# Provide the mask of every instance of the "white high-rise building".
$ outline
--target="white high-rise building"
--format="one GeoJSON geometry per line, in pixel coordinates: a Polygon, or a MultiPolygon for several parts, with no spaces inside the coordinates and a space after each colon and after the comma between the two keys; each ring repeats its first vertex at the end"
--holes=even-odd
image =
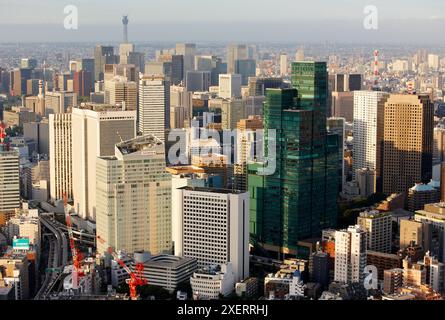
{"type": "Polygon", "coordinates": [[[154,75],[152,76],[145,76],[140,80],[139,87],[139,108],[138,112],[139,122],[139,132],[144,135],[151,134],[155,136],[165,143],[165,130],[169,128],[170,116],[169,88],[163,76],[158,76],[154,75]]]}
{"type": "Polygon", "coordinates": [[[360,226],[356,225],[357,226],[350,226],[347,230],[335,231],[335,262],[334,281],[345,283],[362,283],[364,279],[364,269],[366,266],[366,230],[363,230],[360,226]]]}
{"type": "Polygon", "coordinates": [[[74,108],[72,114],[72,136],[73,192],[75,212],[82,218],[95,221],[96,213],[96,163],[97,157],[113,156],[115,151],[115,144],[124,141],[134,138],[136,135],[136,111],[124,111],[117,109],[110,109],[96,110],[74,108]]]}
{"type": "Polygon", "coordinates": [[[73,198],[73,186],[72,182],[73,178],[72,171],[72,117],[71,113],[63,113],[61,114],[49,114],[49,134],[50,146],[49,150],[50,156],[50,196],[51,200],[55,201],[63,198],[65,192],[69,200],[73,198]]]}
{"type": "Polygon", "coordinates": [[[383,118],[384,104],[389,95],[387,93],[374,91],[354,91],[353,132],[354,137],[353,148],[353,174],[354,178],[357,170],[366,168],[372,171],[376,171],[378,177],[381,170],[380,165],[380,160],[381,142],[383,138],[383,118]]]}
{"type": "Polygon", "coordinates": [[[237,74],[220,74],[219,77],[219,96],[224,99],[230,99],[234,97],[241,97],[241,93],[242,79],[241,75],[237,74]]]}
{"type": "Polygon", "coordinates": [[[287,54],[281,54],[280,57],[280,74],[281,76],[285,76],[288,75],[288,58],[287,54]]]}
{"type": "Polygon", "coordinates": [[[172,201],[173,205],[173,224],[172,228],[175,255],[196,258],[198,262],[198,267],[202,268],[232,262],[236,282],[249,277],[249,198],[248,193],[234,192],[227,190],[193,187],[183,187],[173,191],[172,201]]]}
{"type": "Polygon", "coordinates": [[[18,150],[7,150],[3,144],[0,144],[0,215],[8,215],[15,212],[15,209],[20,208],[20,189],[19,166],[19,154],[18,150]]]}
{"type": "Polygon", "coordinates": [[[97,198],[96,218],[97,234],[106,243],[98,243],[98,253],[104,253],[107,249],[107,244],[117,250],[125,250],[128,254],[143,250],[154,254],[171,252],[171,175],[166,172],[165,153],[164,143],[152,135],[142,136],[117,144],[115,148],[115,156],[99,157],[97,161],[97,182],[96,186],[97,198]]]}

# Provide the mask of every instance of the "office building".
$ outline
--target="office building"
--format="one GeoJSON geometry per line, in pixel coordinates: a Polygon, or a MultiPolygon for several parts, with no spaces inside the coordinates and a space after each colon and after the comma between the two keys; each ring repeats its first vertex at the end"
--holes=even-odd
{"type": "Polygon", "coordinates": [[[72,114],[72,142],[73,186],[74,208],[76,213],[84,219],[95,221],[96,213],[96,189],[95,182],[97,178],[96,169],[96,162],[98,157],[111,156],[115,155],[115,144],[119,142],[131,139],[136,136],[136,111],[126,111],[100,106],[88,108],[88,106],[81,108],[74,108],[72,114]]]}
{"type": "Polygon", "coordinates": [[[383,186],[382,190],[384,194],[401,193],[407,193],[410,188],[417,183],[423,182],[428,184],[432,177],[433,130],[433,105],[428,96],[424,95],[419,96],[394,94],[389,97],[385,104],[384,113],[383,136],[383,186]]]}
{"type": "Polygon", "coordinates": [[[440,163],[445,162],[445,128],[437,127],[435,127],[433,133],[433,165],[442,164],[440,163]]]}
{"type": "Polygon", "coordinates": [[[242,82],[241,75],[235,74],[223,74],[219,75],[219,97],[226,99],[237,98],[241,97],[241,90],[242,82]]]}
{"type": "Polygon", "coordinates": [[[154,76],[145,76],[140,80],[139,87],[139,107],[138,112],[139,128],[139,132],[144,135],[151,134],[164,142],[165,140],[165,130],[170,128],[170,98],[168,81],[167,83],[163,76],[154,76]]]}
{"type": "Polygon", "coordinates": [[[94,54],[94,79],[95,81],[99,81],[104,80],[104,69],[106,64],[113,64],[117,63],[117,56],[114,55],[114,48],[111,46],[104,46],[98,45],[95,47],[94,54]]]}
{"type": "Polygon", "coordinates": [[[287,54],[280,54],[280,75],[283,76],[287,76],[288,74],[288,58],[287,54]]]}
{"type": "Polygon", "coordinates": [[[367,198],[376,192],[376,172],[371,170],[367,168],[363,168],[365,169],[360,169],[356,170],[355,175],[355,180],[357,183],[359,190],[359,195],[364,198],[367,198]]]}
{"type": "Polygon", "coordinates": [[[186,87],[187,91],[192,92],[204,92],[208,91],[211,84],[211,72],[207,71],[187,71],[186,76],[186,87]]]}
{"type": "Polygon", "coordinates": [[[73,77],[73,90],[77,95],[79,97],[83,97],[87,96],[88,97],[92,91],[92,73],[89,71],[83,70],[79,70],[81,71],[75,71],[73,77]]]}
{"type": "Polygon", "coordinates": [[[188,43],[179,43],[177,44],[176,45],[176,55],[179,55],[183,57],[183,75],[186,75],[188,71],[192,71],[195,70],[194,61],[195,63],[196,48],[196,44],[188,43]]]}
{"type": "Polygon", "coordinates": [[[52,201],[62,199],[64,194],[70,199],[73,199],[73,169],[72,144],[72,117],[71,113],[65,113],[63,114],[53,114],[49,115],[49,138],[50,144],[49,148],[50,166],[50,197],[52,201]]]}
{"type": "Polygon", "coordinates": [[[64,113],[68,112],[69,109],[74,107],[78,105],[78,98],[77,94],[73,92],[57,91],[51,92],[46,92],[45,97],[45,113],[47,117],[51,114],[55,114],[64,113]]]}
{"type": "Polygon", "coordinates": [[[20,190],[19,167],[19,154],[18,150],[8,149],[5,144],[0,144],[0,185],[2,186],[0,189],[0,225],[4,224],[7,219],[14,213],[16,209],[20,207],[20,190]]]}
{"type": "Polygon", "coordinates": [[[398,292],[399,290],[403,285],[403,269],[399,268],[395,268],[395,269],[384,270],[384,279],[383,292],[386,294],[394,294],[398,292]]]}
{"type": "Polygon", "coordinates": [[[242,85],[246,85],[248,84],[248,80],[250,77],[254,77],[256,74],[256,61],[253,59],[243,59],[241,60],[235,60],[235,74],[237,74],[241,75],[241,79],[242,85]]]}
{"type": "Polygon", "coordinates": [[[97,235],[104,240],[105,244],[98,244],[98,251],[102,254],[107,251],[107,244],[117,250],[123,250],[129,253],[143,250],[155,254],[170,252],[172,248],[171,239],[172,239],[171,228],[172,219],[171,214],[171,177],[165,170],[165,148],[163,142],[152,135],[146,135],[116,144],[114,156],[101,156],[96,161],[97,180],[96,185],[96,215],[97,235]]]}
{"type": "Polygon", "coordinates": [[[104,88],[105,92],[104,99],[105,104],[109,104],[115,106],[122,106],[123,110],[137,110],[137,83],[132,81],[127,81],[126,78],[120,76],[116,76],[109,80],[105,80],[104,84],[104,88]]]}
{"type": "Polygon", "coordinates": [[[247,45],[243,44],[230,44],[227,49],[227,72],[228,74],[232,74],[236,73],[236,61],[239,60],[244,60],[249,58],[249,54],[247,45]]]}
{"type": "Polygon", "coordinates": [[[194,300],[217,300],[222,296],[227,297],[235,290],[236,276],[231,263],[225,263],[227,264],[216,265],[204,268],[201,269],[194,273],[190,280],[194,300]]]}
{"type": "Polygon", "coordinates": [[[401,268],[402,264],[403,256],[400,254],[393,254],[367,250],[367,265],[371,265],[376,267],[378,272],[378,280],[384,281],[384,271],[389,270],[395,268],[401,268]]]}
{"type": "Polygon", "coordinates": [[[241,99],[231,99],[227,100],[223,100],[221,107],[221,122],[223,130],[232,130],[236,129],[239,121],[246,118],[246,114],[245,101],[241,99]]]}
{"type": "MultiPolygon", "coordinates": [[[[381,172],[383,128],[384,104],[388,96],[386,93],[374,91],[356,91],[354,94],[354,110],[353,114],[354,118],[353,125],[354,140],[353,145],[353,177],[355,178],[356,171],[365,168],[376,172],[376,184],[381,184],[381,172]]],[[[374,193],[380,189],[379,185],[376,185],[376,188],[372,193],[374,193]]]]}
{"type": "Polygon", "coordinates": [[[423,210],[426,204],[437,203],[440,201],[440,189],[434,187],[430,184],[425,184],[419,183],[414,186],[408,190],[408,211],[415,212],[419,210],[423,210]]]}
{"type": "Polygon", "coordinates": [[[266,90],[269,89],[273,89],[284,88],[283,80],[282,78],[264,77],[250,77],[248,82],[249,92],[249,96],[254,97],[261,96],[265,96],[266,94],[266,90]]]}
{"type": "Polygon", "coordinates": [[[367,250],[375,251],[385,253],[390,253],[392,244],[392,219],[391,214],[387,213],[381,213],[378,211],[366,211],[361,213],[357,219],[357,223],[361,228],[367,232],[367,250]]]}
{"type": "Polygon", "coordinates": [[[214,265],[232,263],[235,282],[249,277],[249,228],[248,224],[249,218],[249,212],[248,193],[220,189],[183,187],[173,191],[173,238],[175,255],[197,258],[199,268],[209,267],[214,265]]]}
{"type": "MultiPolygon", "coordinates": [[[[166,254],[152,255],[147,252],[135,252],[133,258],[121,257],[126,266],[128,266],[134,273],[136,270],[136,264],[138,263],[143,264],[144,267],[142,275],[147,281],[151,285],[163,288],[172,293],[181,285],[188,283],[193,275],[193,273],[197,271],[197,266],[196,259],[183,257],[178,257],[166,254]]],[[[111,282],[114,288],[117,288],[123,284],[130,276],[117,261],[113,260],[111,267],[111,282]]]]}
{"type": "Polygon", "coordinates": [[[256,241],[266,249],[277,253],[296,254],[298,250],[298,241],[319,236],[323,229],[335,227],[337,219],[338,168],[338,135],[326,133],[327,77],[326,64],[317,62],[292,63],[292,83],[296,89],[268,89],[264,109],[264,128],[266,135],[269,129],[276,129],[276,159],[272,153],[265,153],[266,160],[270,159],[271,175],[262,175],[270,164],[266,162],[248,164],[248,189],[250,197],[251,217],[251,233],[256,241]]]}
{"type": "Polygon", "coordinates": [[[331,115],[334,117],[338,117],[345,118],[346,121],[352,123],[354,120],[354,92],[336,92],[332,92],[331,115]]]}
{"type": "Polygon", "coordinates": [[[335,270],[334,281],[342,283],[363,283],[364,277],[363,271],[366,266],[366,235],[367,231],[358,226],[350,226],[347,230],[337,231],[335,233],[335,270]]]}

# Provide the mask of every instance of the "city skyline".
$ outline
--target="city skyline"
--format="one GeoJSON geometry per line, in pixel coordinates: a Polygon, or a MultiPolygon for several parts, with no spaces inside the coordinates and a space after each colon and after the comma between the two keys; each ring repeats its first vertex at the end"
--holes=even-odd
{"type": "Polygon", "coordinates": [[[15,42],[19,37],[21,42],[38,41],[48,42],[103,41],[120,41],[122,37],[121,15],[129,15],[129,41],[225,41],[333,41],[367,43],[383,42],[404,43],[408,42],[439,44],[440,40],[431,30],[442,30],[445,26],[445,16],[437,13],[445,11],[445,4],[431,0],[424,1],[421,7],[415,5],[417,1],[385,1],[343,0],[334,2],[328,1],[320,1],[306,4],[301,1],[279,0],[274,2],[274,11],[280,15],[270,15],[270,5],[265,1],[256,1],[248,0],[236,3],[232,0],[217,4],[213,1],[194,0],[192,3],[175,0],[168,3],[159,0],[148,3],[137,3],[133,0],[127,1],[124,8],[117,0],[107,1],[106,7],[98,1],[88,1],[80,0],[67,3],[51,0],[40,2],[25,0],[15,1],[1,0],[0,7],[7,6],[9,10],[0,10],[0,25],[5,32],[0,42],[15,42]],[[63,10],[66,5],[74,5],[78,10],[78,30],[65,30],[63,24],[66,15],[63,10]],[[363,22],[367,14],[363,11],[368,5],[377,8],[379,25],[377,30],[364,29],[363,22]],[[263,27],[267,22],[268,28],[263,27]]]}

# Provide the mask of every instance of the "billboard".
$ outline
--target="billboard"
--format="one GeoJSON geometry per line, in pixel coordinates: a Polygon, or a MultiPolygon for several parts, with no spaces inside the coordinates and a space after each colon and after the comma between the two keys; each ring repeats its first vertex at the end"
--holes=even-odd
{"type": "Polygon", "coordinates": [[[30,248],[30,242],[28,238],[15,238],[17,239],[13,239],[13,249],[16,250],[29,250],[30,248]]]}

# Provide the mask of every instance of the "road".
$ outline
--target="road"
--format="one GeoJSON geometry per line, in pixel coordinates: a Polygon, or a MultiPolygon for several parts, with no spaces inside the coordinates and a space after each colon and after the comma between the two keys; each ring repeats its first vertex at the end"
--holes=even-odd
{"type": "Polygon", "coordinates": [[[34,299],[37,300],[45,299],[52,291],[55,285],[61,279],[63,269],[68,263],[68,243],[66,234],[58,228],[51,216],[47,214],[41,214],[40,219],[41,224],[52,233],[50,240],[50,244],[48,256],[48,272],[45,273],[45,278],[40,289],[34,299]]]}

